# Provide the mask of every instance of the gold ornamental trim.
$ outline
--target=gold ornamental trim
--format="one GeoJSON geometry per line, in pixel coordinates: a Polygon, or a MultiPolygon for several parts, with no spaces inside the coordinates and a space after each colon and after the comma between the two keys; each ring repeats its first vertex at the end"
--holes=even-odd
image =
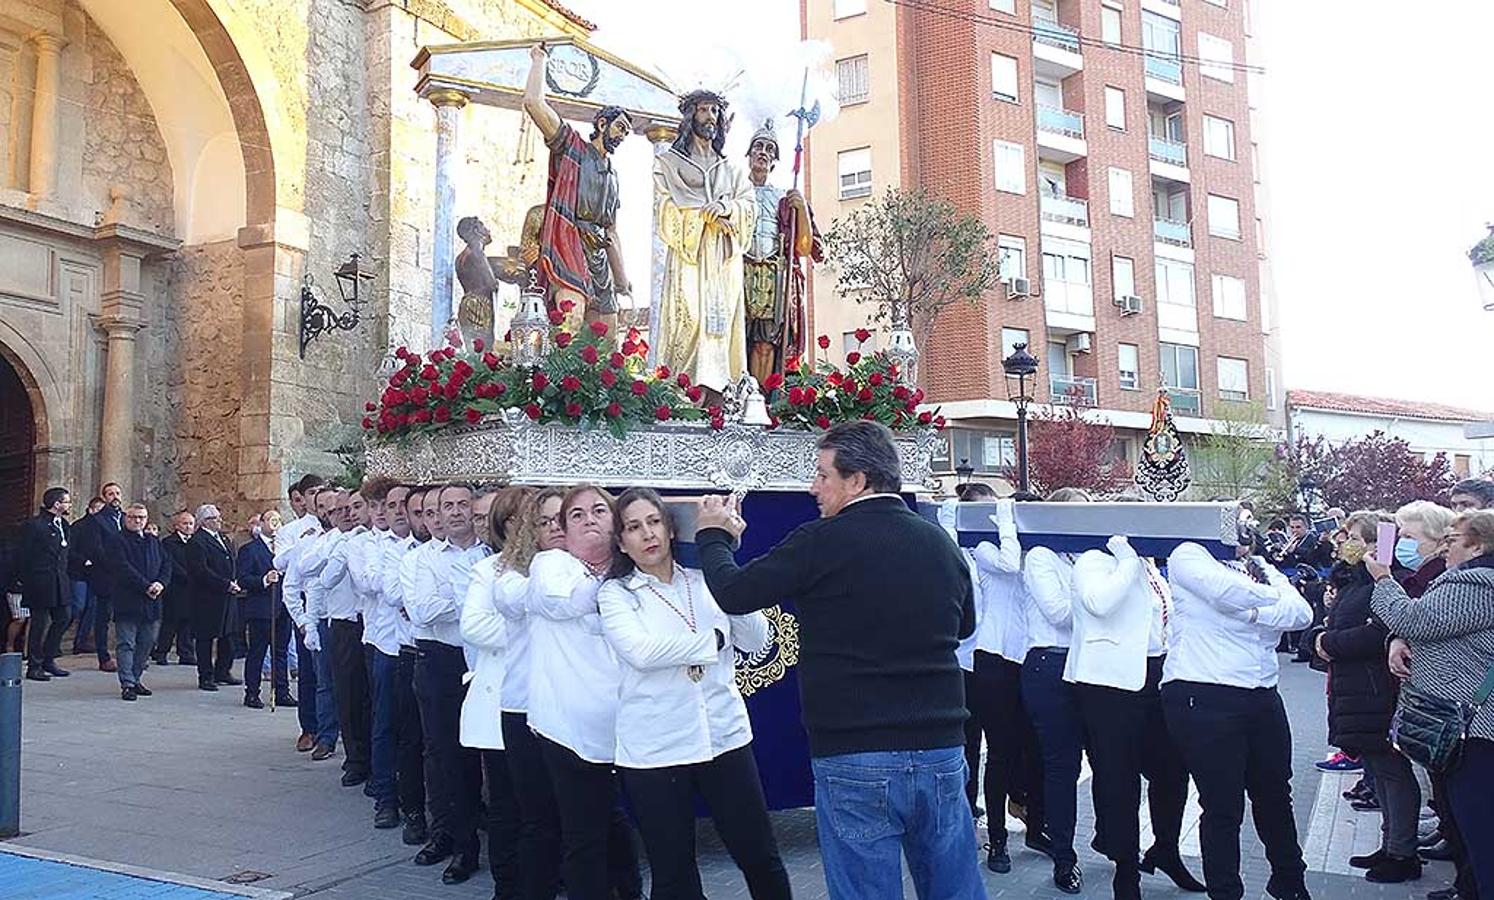
{"type": "Polygon", "coordinates": [[[799,639],[797,618],[776,605],[763,611],[770,625],[770,639],[768,645],[762,650],[750,655],[739,652],[735,676],[739,692],[745,698],[783,679],[790,668],[798,664],[799,656],[799,639]]]}

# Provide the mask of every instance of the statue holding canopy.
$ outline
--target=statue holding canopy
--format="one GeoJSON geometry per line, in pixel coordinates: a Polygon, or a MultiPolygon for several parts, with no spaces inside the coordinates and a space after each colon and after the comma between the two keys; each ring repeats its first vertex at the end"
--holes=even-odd
{"type": "Polygon", "coordinates": [[[743,254],[753,235],[757,201],[742,170],[722,154],[728,124],[725,99],[710,91],[697,90],[680,100],[682,119],[675,144],[656,158],[654,166],[656,235],[665,249],[658,320],[651,323],[659,364],[690,373],[696,383],[719,393],[746,373],[746,338],[743,284],[743,254]]]}

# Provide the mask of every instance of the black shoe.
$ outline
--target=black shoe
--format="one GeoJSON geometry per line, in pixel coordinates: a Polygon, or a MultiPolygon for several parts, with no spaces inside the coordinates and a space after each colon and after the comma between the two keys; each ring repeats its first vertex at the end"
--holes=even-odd
{"type": "Polygon", "coordinates": [[[1041,833],[1029,833],[1025,839],[1025,847],[1052,858],[1053,852],[1051,839],[1046,835],[1041,833]]]}
{"type": "Polygon", "coordinates": [[[1267,881],[1266,892],[1276,900],[1312,900],[1300,876],[1290,880],[1281,879],[1273,876],[1267,881]]]}
{"type": "Polygon", "coordinates": [[[388,829],[398,827],[401,823],[397,805],[392,802],[376,803],[374,815],[374,828],[379,829],[388,829]]]}
{"type": "Polygon", "coordinates": [[[1077,865],[1061,865],[1055,865],[1053,880],[1054,885],[1062,892],[1068,894],[1079,894],[1083,888],[1083,881],[1082,874],[1077,865]]]}
{"type": "Polygon", "coordinates": [[[1342,792],[1341,796],[1347,801],[1364,800],[1371,798],[1372,794],[1367,784],[1361,779],[1354,784],[1349,790],[1342,792]]]}
{"type": "Polygon", "coordinates": [[[256,695],[246,695],[243,702],[244,707],[255,709],[262,709],[266,706],[261,699],[256,695]]]}
{"type": "Polygon", "coordinates": [[[28,668],[24,677],[28,680],[46,682],[52,680],[52,677],[44,670],[40,668],[28,668]]]}
{"type": "Polygon", "coordinates": [[[43,670],[50,675],[57,678],[66,677],[70,675],[69,671],[61,668],[54,660],[43,665],[43,670]]]}
{"type": "Polygon", "coordinates": [[[1418,850],[1418,856],[1425,861],[1452,861],[1454,857],[1450,843],[1444,838],[1434,845],[1418,850]]]}
{"type": "Polygon", "coordinates": [[[166,666],[170,665],[166,657],[162,656],[152,656],[150,659],[151,663],[161,666],[166,666]]]}
{"type": "Polygon", "coordinates": [[[312,749],[311,758],[314,761],[321,761],[331,757],[335,753],[335,748],[331,746],[323,744],[318,744],[312,749]]]}
{"type": "Polygon", "coordinates": [[[377,798],[373,787],[371,780],[369,780],[364,782],[363,794],[371,799],[377,798]]]}
{"type": "Polygon", "coordinates": [[[217,685],[211,678],[199,678],[199,689],[203,691],[215,692],[219,690],[217,685]]]}
{"type": "Polygon", "coordinates": [[[1398,858],[1387,855],[1383,860],[1368,870],[1365,876],[1367,880],[1373,883],[1399,883],[1419,879],[1422,875],[1422,862],[1415,858],[1398,858]]]}
{"type": "Polygon", "coordinates": [[[341,784],[345,787],[352,787],[366,782],[368,778],[367,772],[355,770],[345,771],[341,778],[341,784]]]}
{"type": "Polygon", "coordinates": [[[449,864],[442,874],[442,883],[448,885],[464,883],[478,870],[478,850],[474,847],[467,850],[454,853],[449,864]]]}
{"type": "Polygon", "coordinates": [[[1188,871],[1179,854],[1166,855],[1154,847],[1147,850],[1139,865],[1140,871],[1150,874],[1160,871],[1169,877],[1178,888],[1186,892],[1203,893],[1207,890],[1205,884],[1197,879],[1188,871]]]}
{"type": "Polygon", "coordinates": [[[243,684],[243,681],[231,675],[217,677],[213,678],[216,684],[228,686],[238,686],[243,684]]]}
{"type": "Polygon", "coordinates": [[[196,667],[197,663],[195,656],[179,656],[177,664],[184,666],[196,667]]]}
{"type": "Polygon", "coordinates": [[[1460,894],[1456,887],[1448,887],[1446,888],[1431,891],[1426,894],[1426,900],[1460,900],[1460,894]]]}
{"type": "Polygon", "coordinates": [[[1381,810],[1381,806],[1378,800],[1372,796],[1367,799],[1351,801],[1351,808],[1359,812],[1375,811],[1377,812],[1381,810]]]}
{"type": "Polygon", "coordinates": [[[149,689],[142,683],[137,683],[135,686],[137,696],[144,697],[148,697],[153,695],[153,691],[149,689]]]}
{"type": "Polygon", "coordinates": [[[986,867],[991,871],[998,874],[1006,874],[1011,871],[1012,865],[1005,842],[998,844],[987,844],[986,867]]]}
{"type": "Polygon", "coordinates": [[[974,804],[972,807],[973,816],[977,819],[981,818],[984,814],[984,809],[978,804],[974,804]]]}
{"type": "Polygon", "coordinates": [[[274,702],[277,707],[296,708],[299,704],[295,697],[288,695],[276,697],[274,702]]]}
{"type": "Polygon", "coordinates": [[[1388,854],[1382,849],[1379,849],[1370,854],[1351,857],[1348,862],[1352,868],[1363,869],[1370,869],[1383,862],[1388,858],[1388,854]]]}
{"type": "Polygon", "coordinates": [[[452,844],[449,838],[437,837],[426,843],[413,859],[414,863],[419,866],[429,866],[441,862],[452,855],[452,844]]]}
{"type": "Polygon", "coordinates": [[[424,814],[413,814],[405,817],[402,833],[402,841],[405,845],[414,846],[424,845],[428,838],[428,830],[424,814]]]}
{"type": "Polygon", "coordinates": [[[124,685],[121,690],[121,700],[133,702],[137,699],[137,692],[133,685],[124,685]]]}
{"type": "Polygon", "coordinates": [[[1434,829],[1424,837],[1418,839],[1418,848],[1425,848],[1434,846],[1438,843],[1443,840],[1440,827],[1434,829]]]}

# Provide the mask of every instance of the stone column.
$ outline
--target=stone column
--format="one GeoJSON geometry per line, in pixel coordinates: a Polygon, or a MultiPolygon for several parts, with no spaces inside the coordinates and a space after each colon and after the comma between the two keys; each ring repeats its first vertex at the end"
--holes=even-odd
{"type": "Polygon", "coordinates": [[[36,48],[37,59],[30,150],[29,191],[33,201],[52,198],[56,189],[60,125],[61,51],[66,41],[59,36],[44,32],[38,32],[30,37],[36,48]]]}
{"type": "Polygon", "coordinates": [[[99,450],[99,482],[117,481],[121,486],[127,502],[135,498],[132,482],[135,454],[135,354],[137,333],[144,326],[141,270],[143,252],[130,252],[120,241],[105,246],[103,275],[102,312],[99,323],[107,335],[107,351],[99,450]]]}
{"type": "Polygon", "coordinates": [[[120,483],[127,503],[136,498],[132,486],[135,452],[134,416],[135,412],[135,357],[136,335],[145,323],[121,318],[101,319],[101,325],[107,333],[107,363],[99,449],[100,483],[114,481],[120,483]]]}
{"type": "Polygon", "coordinates": [[[431,347],[443,346],[445,328],[453,316],[455,241],[455,200],[454,169],[459,148],[458,137],[459,113],[469,100],[467,95],[454,89],[442,88],[430,92],[426,99],[435,106],[437,145],[436,154],[434,215],[432,247],[433,282],[431,316],[431,347]]]}
{"type": "MultiPolygon", "coordinates": [[[[660,342],[656,333],[660,319],[661,295],[666,248],[658,233],[657,210],[653,193],[652,177],[647,186],[649,201],[651,205],[652,245],[649,291],[648,365],[651,369],[658,365],[658,350],[660,342]]],[[[648,129],[646,136],[652,144],[655,157],[660,156],[668,150],[679,133],[675,127],[659,125],[648,129]]]]}

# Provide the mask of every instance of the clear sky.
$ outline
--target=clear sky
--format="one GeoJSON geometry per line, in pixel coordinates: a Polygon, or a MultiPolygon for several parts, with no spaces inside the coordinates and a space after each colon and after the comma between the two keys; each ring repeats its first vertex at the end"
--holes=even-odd
{"type": "MultiPolygon", "coordinates": [[[[1452,404],[1494,411],[1484,350],[1494,344],[1494,313],[1482,312],[1466,252],[1494,218],[1494,126],[1487,94],[1494,2],[1454,0],[1430,10],[1349,0],[1253,0],[1252,11],[1264,45],[1262,170],[1272,193],[1270,246],[1286,350],[1284,385],[1452,404]]],[[[679,83],[704,74],[789,54],[799,35],[798,0],[763,0],[731,4],[696,0],[571,0],[573,8],[599,23],[598,42],[641,63],[655,65],[679,83]]],[[[624,210],[626,234],[649,228],[648,199],[636,194],[647,181],[648,147],[634,139],[621,159],[625,180],[624,210]]],[[[647,244],[628,237],[632,279],[646,298],[647,244]]],[[[755,127],[738,118],[732,137],[742,143],[755,127]]]]}

